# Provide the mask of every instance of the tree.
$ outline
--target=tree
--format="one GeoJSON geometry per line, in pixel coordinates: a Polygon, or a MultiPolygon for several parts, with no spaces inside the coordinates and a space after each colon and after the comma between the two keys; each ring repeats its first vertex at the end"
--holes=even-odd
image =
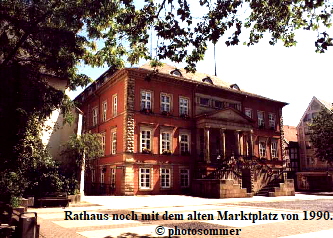
{"type": "MultiPolygon", "coordinates": [[[[22,152],[39,146],[38,134],[32,126],[37,122],[42,123],[53,110],[66,105],[67,99],[63,91],[49,85],[52,80],[64,81],[71,89],[86,85],[91,81],[88,77],[77,72],[77,64],[84,63],[96,67],[106,64],[113,69],[124,67],[125,63],[136,64],[141,58],[150,59],[149,40],[151,29],[155,32],[160,42],[157,46],[156,59],[170,59],[176,62],[187,62],[186,70],[195,71],[195,63],[203,59],[208,40],[215,43],[227,36],[226,45],[236,45],[240,42],[239,37],[245,27],[250,30],[247,45],[255,44],[262,38],[264,32],[269,32],[271,36],[270,44],[274,44],[281,39],[287,47],[295,45],[295,30],[302,29],[318,31],[318,38],[315,44],[318,52],[324,52],[332,43],[332,39],[326,31],[319,32],[322,27],[330,27],[331,21],[332,5],[330,1],[322,0],[313,1],[307,0],[283,0],[279,1],[243,0],[229,0],[221,1],[199,0],[201,16],[195,16],[187,0],[164,0],[158,1],[146,0],[140,8],[130,0],[3,0],[0,3],[0,76],[2,84],[0,88],[0,130],[3,136],[0,137],[0,174],[9,179],[11,174],[22,175],[22,171],[26,171],[21,162],[26,158],[22,152]],[[250,13],[246,18],[242,17],[245,8],[250,13]],[[102,45],[97,47],[95,41],[103,41],[102,45]],[[26,132],[35,131],[31,134],[26,132]]],[[[40,151],[46,161],[47,156],[40,151]]],[[[24,191],[25,185],[20,189],[24,191]]]]}
{"type": "Polygon", "coordinates": [[[61,153],[62,156],[65,161],[62,165],[61,170],[65,177],[69,178],[70,183],[66,184],[68,193],[69,191],[72,195],[79,187],[79,183],[82,178],[80,173],[82,169],[84,170],[90,168],[90,162],[102,156],[103,154],[101,142],[101,134],[94,134],[86,133],[80,136],[72,136],[63,146],[64,148],[61,153]]]}
{"type": "Polygon", "coordinates": [[[329,111],[328,109],[324,108],[323,108],[317,117],[313,119],[313,121],[310,127],[311,135],[310,133],[311,142],[313,145],[315,149],[315,156],[323,161],[327,161],[331,166],[333,162],[333,111],[329,111]]]}

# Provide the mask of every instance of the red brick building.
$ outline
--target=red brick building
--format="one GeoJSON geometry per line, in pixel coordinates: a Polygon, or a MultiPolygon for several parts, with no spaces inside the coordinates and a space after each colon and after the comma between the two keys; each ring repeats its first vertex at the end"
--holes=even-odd
{"type": "Polygon", "coordinates": [[[198,73],[193,74],[165,65],[154,70],[146,65],[140,68],[127,68],[112,72],[110,70],[105,73],[75,99],[81,103],[80,109],[84,112],[83,131],[103,134],[102,142],[105,155],[91,163],[91,169],[87,171],[86,186],[86,194],[97,194],[135,195],[144,194],[184,194],[202,189],[197,186],[208,186],[205,181],[214,181],[224,179],[232,179],[248,192],[256,193],[272,180],[283,175],[283,158],[282,107],[287,104],[243,91],[235,84],[227,84],[216,77],[198,73]]]}

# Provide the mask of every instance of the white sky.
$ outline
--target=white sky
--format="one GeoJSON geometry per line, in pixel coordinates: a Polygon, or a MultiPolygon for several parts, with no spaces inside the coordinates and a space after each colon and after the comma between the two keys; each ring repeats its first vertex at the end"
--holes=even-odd
{"type": "MultiPolygon", "coordinates": [[[[298,126],[297,125],[313,96],[329,102],[333,102],[333,76],[332,72],[333,68],[333,47],[329,47],[327,52],[323,54],[315,53],[315,45],[316,33],[303,31],[296,32],[296,39],[298,42],[296,47],[286,48],[280,43],[274,46],[269,46],[268,39],[262,39],[260,43],[249,47],[241,45],[227,47],[222,39],[216,46],[217,76],[223,80],[232,83],[236,83],[243,90],[277,100],[289,103],[283,110],[284,125],[298,126]]],[[[197,71],[209,74],[214,76],[214,67],[213,46],[209,45],[204,60],[197,64],[197,71]]],[[[86,66],[80,68],[80,72],[86,74],[95,80],[108,68],[91,68],[86,66]]],[[[69,95],[73,98],[83,90],[79,89],[69,95]]],[[[330,35],[333,36],[333,30],[329,29],[330,35]]],[[[178,65],[180,69],[186,65],[178,65]]],[[[175,64],[165,61],[166,63],[175,65],[175,64]]]]}

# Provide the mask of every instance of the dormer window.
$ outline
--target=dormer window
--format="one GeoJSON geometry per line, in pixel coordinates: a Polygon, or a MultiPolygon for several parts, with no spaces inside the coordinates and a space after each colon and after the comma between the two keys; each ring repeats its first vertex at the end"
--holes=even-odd
{"type": "Polygon", "coordinates": [[[171,71],[170,74],[176,76],[182,76],[181,72],[177,69],[175,69],[171,71]]]}
{"type": "Polygon", "coordinates": [[[213,84],[213,82],[210,77],[205,77],[207,78],[203,78],[202,81],[202,82],[206,83],[213,84]]]}
{"type": "Polygon", "coordinates": [[[240,89],[238,85],[237,84],[233,84],[229,86],[231,87],[230,88],[240,91],[240,89]]]}

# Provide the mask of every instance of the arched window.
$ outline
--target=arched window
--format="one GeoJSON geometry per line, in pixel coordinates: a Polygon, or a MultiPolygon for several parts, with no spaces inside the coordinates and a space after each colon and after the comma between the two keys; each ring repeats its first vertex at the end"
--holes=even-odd
{"type": "Polygon", "coordinates": [[[182,76],[181,72],[177,69],[175,69],[171,71],[170,74],[176,76],[182,76]]]}
{"type": "Polygon", "coordinates": [[[231,86],[230,84],[230,88],[237,90],[241,91],[240,90],[240,89],[238,85],[236,84],[232,84],[231,86]]]}
{"type": "Polygon", "coordinates": [[[203,78],[202,81],[202,82],[206,83],[213,84],[213,82],[210,77],[205,77],[207,78],[203,78]]]}

